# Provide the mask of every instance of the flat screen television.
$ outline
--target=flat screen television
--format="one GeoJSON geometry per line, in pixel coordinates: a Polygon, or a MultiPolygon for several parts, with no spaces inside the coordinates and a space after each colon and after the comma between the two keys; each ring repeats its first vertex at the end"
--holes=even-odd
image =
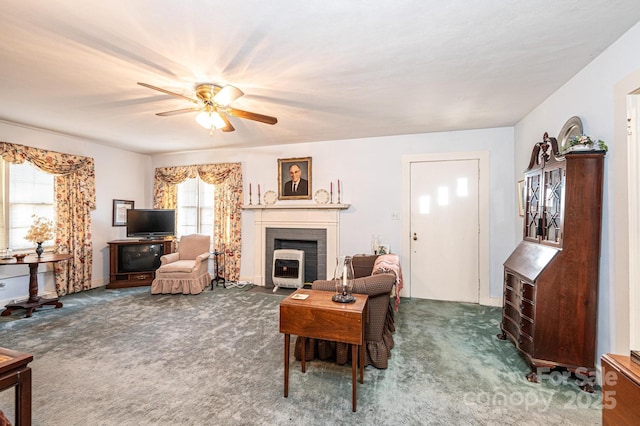
{"type": "Polygon", "coordinates": [[[127,212],[127,237],[137,237],[145,239],[152,239],[175,235],[175,210],[171,209],[129,209],[127,212]]]}

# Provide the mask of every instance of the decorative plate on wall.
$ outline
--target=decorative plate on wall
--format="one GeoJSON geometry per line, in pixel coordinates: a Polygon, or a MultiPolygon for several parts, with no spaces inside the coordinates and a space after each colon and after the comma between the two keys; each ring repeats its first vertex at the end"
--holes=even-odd
{"type": "Polygon", "coordinates": [[[314,198],[317,204],[326,204],[330,201],[330,196],[328,192],[324,189],[321,189],[317,190],[314,196],[314,198]]]}
{"type": "Polygon", "coordinates": [[[277,199],[277,194],[273,191],[266,191],[264,194],[264,201],[265,205],[274,205],[277,199]]]}
{"type": "Polygon", "coordinates": [[[558,136],[558,148],[561,153],[565,151],[569,148],[569,141],[574,137],[579,135],[583,133],[583,126],[580,118],[576,116],[569,118],[562,128],[558,136]]]}

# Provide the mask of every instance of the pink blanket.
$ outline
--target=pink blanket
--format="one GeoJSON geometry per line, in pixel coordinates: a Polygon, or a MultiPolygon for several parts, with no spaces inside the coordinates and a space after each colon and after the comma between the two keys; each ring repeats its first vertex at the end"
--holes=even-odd
{"type": "Polygon", "coordinates": [[[398,310],[400,299],[400,295],[403,285],[403,281],[402,272],[398,255],[392,254],[387,254],[378,256],[373,267],[373,274],[384,273],[392,273],[396,275],[395,290],[395,310],[398,310]]]}

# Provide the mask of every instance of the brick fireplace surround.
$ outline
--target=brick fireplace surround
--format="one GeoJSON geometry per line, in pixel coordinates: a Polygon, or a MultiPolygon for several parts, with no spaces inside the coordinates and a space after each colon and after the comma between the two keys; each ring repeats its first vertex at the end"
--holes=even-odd
{"type": "Polygon", "coordinates": [[[251,206],[244,206],[245,210],[252,210],[254,214],[254,275],[252,281],[255,285],[271,287],[271,264],[267,265],[273,258],[271,253],[267,253],[267,250],[273,251],[273,241],[267,241],[267,229],[270,229],[270,237],[281,235],[293,235],[294,239],[318,240],[318,275],[325,278],[333,276],[334,262],[339,253],[340,217],[340,211],[350,207],[344,204],[314,205],[297,205],[293,205],[251,206]],[[327,239],[324,241],[319,230],[325,230],[327,239]],[[326,254],[321,252],[326,246],[326,254]],[[305,230],[308,230],[308,236],[305,236],[305,230]],[[277,229],[274,233],[273,227],[277,229]],[[320,268],[324,267],[324,271],[320,268]]]}

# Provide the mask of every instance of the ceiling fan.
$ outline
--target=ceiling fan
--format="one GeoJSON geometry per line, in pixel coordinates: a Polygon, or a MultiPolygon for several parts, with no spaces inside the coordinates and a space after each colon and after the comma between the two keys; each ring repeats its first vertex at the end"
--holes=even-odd
{"type": "Polygon", "coordinates": [[[158,116],[169,116],[192,112],[197,112],[196,121],[203,127],[210,129],[210,134],[216,129],[220,129],[224,132],[230,132],[235,130],[226,115],[230,115],[245,119],[252,120],[272,125],[277,124],[277,118],[234,108],[229,106],[233,101],[244,95],[241,90],[231,85],[227,85],[222,87],[209,83],[198,84],[195,88],[195,94],[197,99],[163,89],[146,83],[139,82],[136,84],[173,96],[187,100],[194,104],[192,107],[157,113],[158,116]]]}

